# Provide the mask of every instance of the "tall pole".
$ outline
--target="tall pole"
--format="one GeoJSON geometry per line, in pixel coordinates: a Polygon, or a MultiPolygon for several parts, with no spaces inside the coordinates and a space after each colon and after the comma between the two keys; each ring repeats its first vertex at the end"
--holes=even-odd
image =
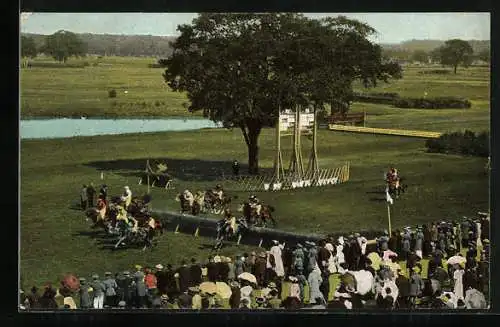
{"type": "Polygon", "coordinates": [[[319,170],[317,158],[317,139],[316,110],[316,106],[314,106],[314,110],[313,112],[314,116],[314,120],[312,140],[312,148],[308,166],[308,174],[310,174],[313,180],[314,179],[315,179],[319,170]]]}
{"type": "Polygon", "coordinates": [[[280,182],[280,173],[281,153],[281,141],[280,143],[281,137],[280,133],[281,115],[281,104],[280,102],[278,109],[278,120],[276,126],[276,132],[275,130],[276,136],[276,143],[275,166],[275,182],[278,183],[280,182]]]}
{"type": "Polygon", "coordinates": [[[387,203],[388,222],[388,228],[389,236],[392,235],[391,217],[390,210],[390,205],[391,204],[387,203]]]}

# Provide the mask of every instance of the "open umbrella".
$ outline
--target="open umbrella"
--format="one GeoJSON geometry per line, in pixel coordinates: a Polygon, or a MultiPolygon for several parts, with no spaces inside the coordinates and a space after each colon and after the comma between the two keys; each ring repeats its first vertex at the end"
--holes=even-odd
{"type": "Polygon", "coordinates": [[[231,289],[228,284],[227,284],[223,282],[216,282],[216,293],[219,294],[222,299],[228,299],[231,297],[232,293],[231,289]]]}
{"type": "Polygon", "coordinates": [[[464,301],[467,309],[487,309],[487,303],[484,294],[479,291],[475,289],[470,289],[472,290],[467,290],[465,293],[465,297],[464,301]]]}
{"type": "Polygon", "coordinates": [[[447,264],[452,265],[465,263],[466,262],[466,258],[461,256],[452,256],[447,260],[447,264]]]}
{"type": "Polygon", "coordinates": [[[372,274],[368,271],[364,270],[359,270],[361,271],[354,271],[350,273],[353,274],[356,282],[356,293],[360,294],[361,295],[365,295],[372,290],[372,287],[374,282],[374,278],[372,274]]]}
{"type": "Polygon", "coordinates": [[[385,250],[383,256],[383,260],[385,261],[390,259],[390,257],[397,257],[398,255],[394,251],[390,250],[385,250]]]}
{"type": "Polygon", "coordinates": [[[200,284],[199,288],[202,293],[211,294],[216,294],[217,292],[217,287],[215,283],[211,282],[204,282],[200,284]]]}
{"type": "Polygon", "coordinates": [[[372,252],[367,255],[368,260],[369,258],[371,262],[371,267],[375,269],[375,270],[379,270],[380,266],[380,264],[382,260],[379,255],[379,254],[375,252],[372,252]]]}
{"type": "Polygon", "coordinates": [[[62,286],[74,292],[78,290],[80,286],[80,284],[79,279],[75,276],[71,274],[69,274],[65,276],[61,282],[62,286]]]}
{"type": "Polygon", "coordinates": [[[256,284],[257,284],[257,282],[256,278],[253,274],[246,272],[244,272],[238,276],[238,279],[243,280],[245,280],[251,283],[256,284]]]}

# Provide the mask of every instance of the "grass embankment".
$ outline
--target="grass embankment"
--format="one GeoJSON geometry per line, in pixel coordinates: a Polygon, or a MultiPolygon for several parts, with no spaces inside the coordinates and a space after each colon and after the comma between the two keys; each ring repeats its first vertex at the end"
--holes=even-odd
{"type": "MultiPolygon", "coordinates": [[[[98,169],[102,169],[111,194],[121,194],[123,185],[129,185],[136,194],[146,192],[146,185],[138,186],[136,174],[143,169],[147,158],[165,158],[171,172],[177,179],[177,190],[206,188],[216,183],[209,177],[220,174],[222,170],[229,174],[231,160],[235,158],[245,163],[246,150],[239,131],[216,130],[202,130],[194,132],[156,133],[138,135],[87,137],[67,139],[21,141],[21,274],[26,285],[37,284],[56,279],[65,272],[76,272],[86,276],[95,271],[130,269],[136,263],[167,263],[178,264],[182,258],[206,258],[208,250],[202,249],[202,245],[212,244],[213,240],[171,233],[161,237],[159,247],[153,252],[143,253],[135,249],[113,252],[101,248],[104,241],[91,233],[81,211],[70,209],[71,205],[78,201],[81,184],[91,182],[100,183],[98,169]]],[[[456,219],[488,208],[488,178],[484,172],[484,159],[478,158],[425,153],[423,140],[390,136],[347,134],[323,130],[319,132],[319,155],[321,167],[336,167],[348,160],[351,164],[351,180],[346,184],[321,188],[312,188],[286,192],[256,194],[265,201],[275,206],[280,229],[320,233],[339,231],[346,232],[387,228],[382,175],[390,164],[398,167],[409,185],[408,194],[394,205],[392,215],[393,228],[439,220],[445,218],[456,219]]],[[[274,131],[265,129],[261,138],[261,165],[268,168],[272,166],[274,131]]],[[[154,208],[178,209],[178,203],[174,201],[175,191],[153,188],[154,208]]],[[[252,250],[246,246],[226,248],[223,254],[230,255],[252,250]]],[[[284,140],[284,159],[290,155],[290,143],[284,140]]],[[[244,198],[249,194],[230,192],[244,198]]],[[[309,146],[308,141],[304,140],[304,147],[309,146]]]]}
{"type": "MultiPolygon", "coordinates": [[[[21,118],[48,117],[144,117],[193,116],[186,110],[187,97],[183,94],[170,91],[162,76],[163,70],[158,68],[149,68],[148,64],[157,62],[155,58],[95,57],[79,59],[70,59],[71,63],[88,62],[89,66],[82,68],[62,68],[34,67],[21,70],[21,118]],[[116,89],[117,98],[108,98],[109,89],[116,89]]],[[[426,92],[428,97],[445,96],[459,96],[467,98],[472,101],[472,108],[464,110],[428,110],[424,113],[417,109],[400,109],[387,105],[380,105],[365,103],[353,103],[351,112],[366,111],[368,116],[367,127],[418,129],[446,132],[460,127],[479,130],[489,125],[489,90],[490,70],[486,67],[474,67],[459,70],[457,74],[418,74],[423,70],[434,69],[427,67],[404,67],[404,78],[387,84],[382,83],[376,88],[367,90],[356,84],[355,89],[362,92],[396,92],[405,97],[423,97],[426,92]]],[[[50,62],[51,58],[39,57],[33,62],[50,62]]]]}

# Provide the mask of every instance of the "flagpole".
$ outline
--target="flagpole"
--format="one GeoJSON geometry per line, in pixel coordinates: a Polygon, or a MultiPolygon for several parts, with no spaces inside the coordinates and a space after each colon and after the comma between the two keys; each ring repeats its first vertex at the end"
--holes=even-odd
{"type": "Polygon", "coordinates": [[[387,205],[388,221],[388,228],[389,236],[392,235],[391,220],[390,209],[390,205],[388,201],[387,205]]]}

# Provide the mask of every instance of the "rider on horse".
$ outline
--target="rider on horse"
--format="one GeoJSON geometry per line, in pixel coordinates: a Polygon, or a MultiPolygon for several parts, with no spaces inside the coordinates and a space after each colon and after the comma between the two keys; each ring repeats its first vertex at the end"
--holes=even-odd
{"type": "Polygon", "coordinates": [[[212,192],[221,203],[224,197],[224,192],[223,187],[219,184],[218,183],[213,191],[212,189],[212,192]]]}
{"type": "Polygon", "coordinates": [[[106,214],[107,207],[106,202],[104,199],[100,198],[97,201],[96,206],[98,213],[96,224],[101,220],[104,221],[106,214]]]}
{"type": "Polygon", "coordinates": [[[251,195],[249,198],[249,202],[250,208],[255,210],[257,216],[260,216],[261,206],[262,208],[260,201],[255,195],[251,195]]]}
{"type": "Polygon", "coordinates": [[[132,193],[129,187],[127,186],[124,187],[124,192],[121,198],[122,201],[125,202],[125,209],[129,209],[128,208],[132,200],[132,193]]]}
{"type": "Polygon", "coordinates": [[[233,235],[236,231],[237,226],[236,225],[236,219],[232,214],[232,213],[230,209],[226,209],[224,213],[224,228],[225,232],[229,235],[233,235]]]}
{"type": "Polygon", "coordinates": [[[386,183],[389,185],[387,186],[392,185],[396,188],[399,186],[399,179],[398,172],[396,168],[390,168],[388,172],[386,174],[386,183]]]}
{"type": "Polygon", "coordinates": [[[187,189],[183,192],[184,201],[185,199],[189,205],[189,207],[192,207],[194,202],[194,197],[192,193],[187,189]]]}

